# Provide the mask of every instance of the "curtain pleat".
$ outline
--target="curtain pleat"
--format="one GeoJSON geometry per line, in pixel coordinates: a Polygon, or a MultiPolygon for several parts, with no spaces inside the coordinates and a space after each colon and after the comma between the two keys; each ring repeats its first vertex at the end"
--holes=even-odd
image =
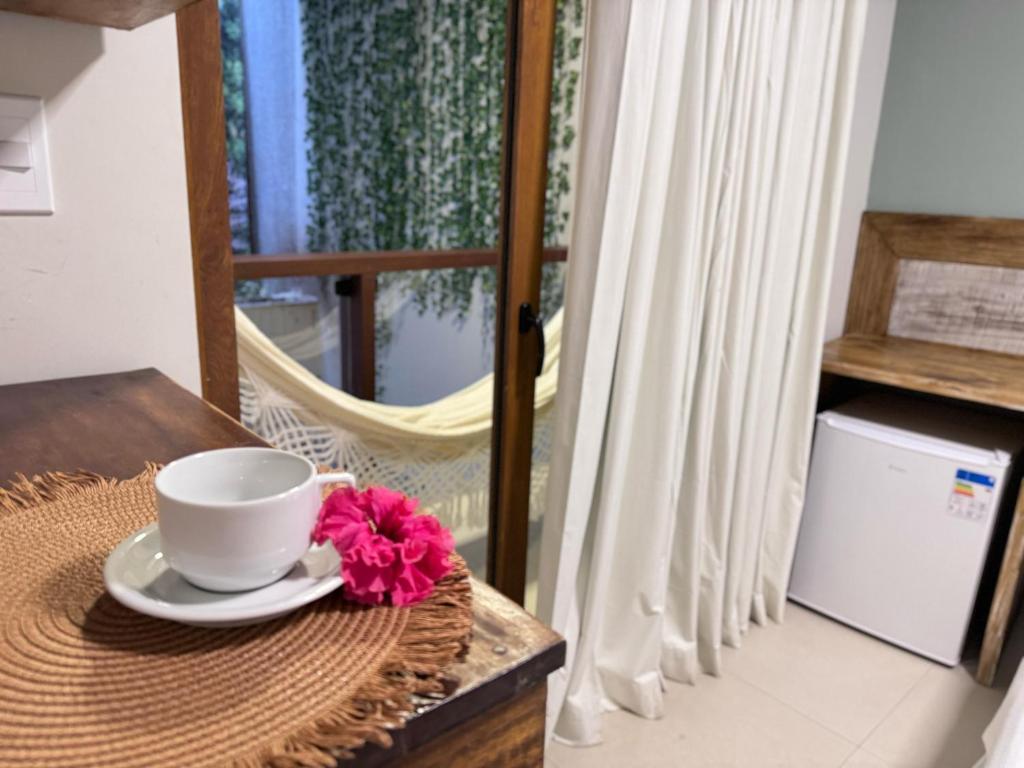
{"type": "Polygon", "coordinates": [[[541,556],[539,614],[569,639],[569,663],[551,682],[548,713],[559,737],[579,744],[599,741],[601,709],[621,706],[648,718],[662,715],[663,676],[694,682],[699,671],[720,672],[722,644],[738,646],[751,620],[781,619],[803,495],[824,319],[865,0],[652,0],[589,4],[584,63],[581,141],[552,466],[541,556]]]}

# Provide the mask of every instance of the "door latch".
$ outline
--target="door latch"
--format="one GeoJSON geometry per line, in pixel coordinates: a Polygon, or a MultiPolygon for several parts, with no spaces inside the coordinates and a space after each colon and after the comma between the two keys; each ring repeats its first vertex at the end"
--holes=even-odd
{"type": "Polygon", "coordinates": [[[543,370],[545,357],[545,337],[543,319],[541,315],[534,313],[530,304],[525,302],[520,305],[519,312],[519,331],[521,335],[533,330],[537,332],[537,354],[535,378],[540,376],[543,370]]]}

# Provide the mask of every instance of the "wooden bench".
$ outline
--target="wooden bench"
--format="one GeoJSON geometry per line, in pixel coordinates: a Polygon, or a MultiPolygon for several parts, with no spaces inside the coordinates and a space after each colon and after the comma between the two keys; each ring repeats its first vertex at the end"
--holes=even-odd
{"type": "MultiPolygon", "coordinates": [[[[1019,419],[1024,410],[1024,220],[870,212],[863,215],[843,337],[825,343],[822,364],[822,404],[836,401],[851,391],[848,381],[869,382],[993,408],[1019,419]]],[[[1016,494],[1016,503],[985,627],[977,673],[978,681],[990,686],[994,678],[1021,581],[1024,558],[1024,489],[1008,486],[1006,494],[1016,494]]]]}

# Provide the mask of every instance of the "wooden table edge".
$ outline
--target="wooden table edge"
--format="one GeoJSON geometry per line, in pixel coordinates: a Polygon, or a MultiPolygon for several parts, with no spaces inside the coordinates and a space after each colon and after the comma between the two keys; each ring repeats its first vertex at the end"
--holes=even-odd
{"type": "MultiPolygon", "coordinates": [[[[485,685],[506,675],[496,675],[482,681],[475,687],[442,700],[417,714],[415,732],[405,727],[389,731],[394,743],[387,749],[370,743],[361,748],[354,760],[339,763],[340,766],[350,765],[354,768],[374,768],[407,758],[417,750],[453,732],[467,720],[453,718],[441,705],[449,705],[457,698],[461,707],[478,707],[474,718],[489,713],[510,702],[539,685],[545,685],[549,675],[562,667],[565,661],[566,640],[560,639],[539,654],[518,664],[509,671],[517,674],[510,676],[509,684],[497,687],[485,685]],[[431,739],[423,738],[419,730],[431,729],[431,739]]],[[[449,668],[450,673],[457,676],[458,668],[458,662],[449,668]]]]}

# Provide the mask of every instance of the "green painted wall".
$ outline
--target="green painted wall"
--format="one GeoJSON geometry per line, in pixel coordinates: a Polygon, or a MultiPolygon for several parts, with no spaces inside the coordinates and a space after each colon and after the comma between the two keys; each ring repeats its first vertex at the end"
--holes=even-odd
{"type": "Polygon", "coordinates": [[[886,86],[872,170],[868,208],[879,210],[1015,217],[1024,217],[1024,40],[1024,2],[1016,0],[898,0],[886,86]]]}

